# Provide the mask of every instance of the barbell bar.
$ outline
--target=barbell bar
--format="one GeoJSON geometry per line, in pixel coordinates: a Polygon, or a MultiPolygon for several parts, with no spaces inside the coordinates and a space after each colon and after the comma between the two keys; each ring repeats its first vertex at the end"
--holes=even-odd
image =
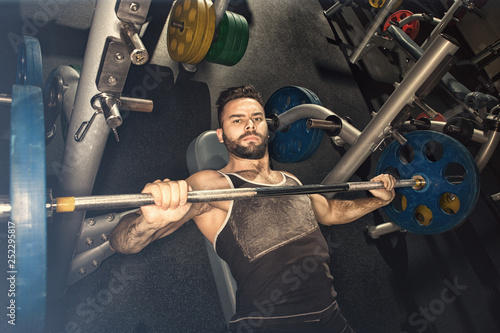
{"type": "MultiPolygon", "coordinates": [[[[190,203],[198,203],[244,199],[260,197],[313,194],[370,190],[384,188],[383,183],[378,181],[366,181],[362,182],[351,182],[332,184],[321,184],[289,186],[280,186],[253,188],[224,189],[192,191],[188,193],[187,201],[190,203]]],[[[60,197],[52,199],[51,195],[49,191],[46,207],[49,217],[54,211],[59,213],[86,210],[97,210],[131,208],[155,204],[153,195],[148,193],[70,197],[60,197]]],[[[411,179],[405,179],[396,181],[394,188],[407,187],[411,187],[417,190],[423,189],[425,185],[425,180],[421,177],[416,176],[411,179]]],[[[10,216],[11,207],[7,196],[0,197],[0,222],[7,222],[10,216]]]]}

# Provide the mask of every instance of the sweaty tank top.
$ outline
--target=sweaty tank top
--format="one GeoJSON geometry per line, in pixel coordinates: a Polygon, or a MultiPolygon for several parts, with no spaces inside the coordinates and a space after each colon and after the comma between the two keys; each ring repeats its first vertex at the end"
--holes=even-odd
{"type": "MultiPolygon", "coordinates": [[[[249,329],[265,323],[276,323],[313,320],[324,317],[333,306],[336,294],[332,285],[333,278],[330,273],[328,247],[316,221],[309,197],[305,195],[245,199],[232,201],[225,220],[215,238],[214,247],[218,255],[226,261],[237,284],[236,299],[236,312],[230,323],[230,329],[249,329]]],[[[233,188],[242,188],[301,185],[298,180],[282,173],[283,181],[278,184],[260,184],[247,180],[236,174],[226,174],[221,172],[233,188]]]]}

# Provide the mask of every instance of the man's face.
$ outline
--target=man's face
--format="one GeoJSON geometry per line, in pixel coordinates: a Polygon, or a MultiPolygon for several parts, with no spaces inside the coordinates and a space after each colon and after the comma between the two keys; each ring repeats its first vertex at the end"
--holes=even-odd
{"type": "Polygon", "coordinates": [[[218,129],[217,132],[220,142],[224,142],[229,152],[238,157],[246,159],[261,159],[267,154],[268,134],[268,129],[263,108],[258,102],[250,98],[240,98],[231,101],[225,106],[221,116],[222,125],[222,129],[218,129]]]}

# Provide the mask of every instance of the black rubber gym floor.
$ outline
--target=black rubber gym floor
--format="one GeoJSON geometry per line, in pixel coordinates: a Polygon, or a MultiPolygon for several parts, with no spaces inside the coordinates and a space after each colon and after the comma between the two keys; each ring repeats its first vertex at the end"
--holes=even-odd
{"type": "MultiPolygon", "coordinates": [[[[125,91],[130,94],[152,70],[158,72],[157,87],[147,91],[147,98],[154,100],[155,108],[152,114],[127,113],[123,125],[119,129],[120,143],[110,136],[94,187],[94,194],[137,193],[148,182],[163,178],[182,179],[188,176],[185,154],[188,144],[203,131],[216,128],[215,101],[221,88],[252,83],[262,93],[264,100],[281,87],[291,85],[301,86],[312,90],[326,107],[347,118],[360,130],[371,120],[371,113],[381,106],[400,77],[399,68],[388,53],[378,50],[358,65],[350,65],[345,54],[352,48],[350,31],[363,29],[362,16],[370,12],[368,7],[346,9],[330,22],[323,14],[335,1],[299,0],[232,0],[229,9],[246,17],[250,28],[248,49],[239,64],[229,67],[203,62],[198,65],[196,73],[187,73],[168,57],[162,29],[173,1],[153,1],[150,13],[155,14],[144,38],[147,49],[154,53],[151,63],[143,67],[131,67],[125,91]]],[[[457,229],[440,235],[425,236],[408,233],[397,233],[375,241],[367,241],[364,232],[366,225],[384,222],[380,214],[374,213],[348,225],[321,228],[331,248],[331,269],[340,307],[353,328],[359,332],[500,332],[500,307],[499,204],[490,201],[489,196],[500,191],[498,150],[481,176],[482,188],[479,201],[470,219],[457,229]]],[[[138,254],[126,255],[116,254],[103,262],[97,271],[69,287],[62,298],[49,298],[47,332],[226,332],[226,325],[205,248],[203,237],[191,221],[175,233],[152,244],[138,254]]],[[[37,29],[36,36],[41,43],[45,76],[58,65],[81,64],[91,20],[93,1],[81,0],[76,6],[60,5],[58,18],[37,29]]],[[[15,76],[15,55],[8,38],[9,31],[19,34],[25,23],[41,6],[36,2],[11,2],[2,6],[1,51],[2,91],[9,91],[15,76]]],[[[290,164],[274,163],[274,168],[292,172],[306,184],[319,183],[340,159],[344,151],[332,147],[326,135],[319,149],[308,161],[290,164]]],[[[8,192],[8,139],[1,136],[1,194],[8,192]]],[[[61,133],[47,148],[47,166],[61,159],[63,149],[61,133]]],[[[375,153],[351,179],[364,180],[373,176],[379,153],[375,153]]],[[[57,171],[47,167],[49,185],[57,188],[57,171]]],[[[337,195],[344,198],[362,197],[364,193],[357,192],[337,195]]],[[[6,320],[0,320],[0,330],[7,331],[6,320]]],[[[6,237],[0,237],[1,249],[6,248],[6,237]]],[[[8,123],[2,121],[0,128],[4,130],[8,123]]]]}

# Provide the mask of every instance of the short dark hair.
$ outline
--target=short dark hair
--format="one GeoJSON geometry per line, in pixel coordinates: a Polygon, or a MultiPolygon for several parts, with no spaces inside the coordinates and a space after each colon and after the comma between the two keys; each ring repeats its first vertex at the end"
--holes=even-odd
{"type": "Polygon", "coordinates": [[[221,115],[224,108],[226,104],[233,100],[240,98],[251,98],[255,100],[264,107],[264,104],[260,93],[256,91],[252,85],[245,85],[247,86],[231,87],[226,89],[221,92],[217,100],[216,105],[218,113],[218,117],[219,127],[222,128],[222,124],[221,115]]]}

